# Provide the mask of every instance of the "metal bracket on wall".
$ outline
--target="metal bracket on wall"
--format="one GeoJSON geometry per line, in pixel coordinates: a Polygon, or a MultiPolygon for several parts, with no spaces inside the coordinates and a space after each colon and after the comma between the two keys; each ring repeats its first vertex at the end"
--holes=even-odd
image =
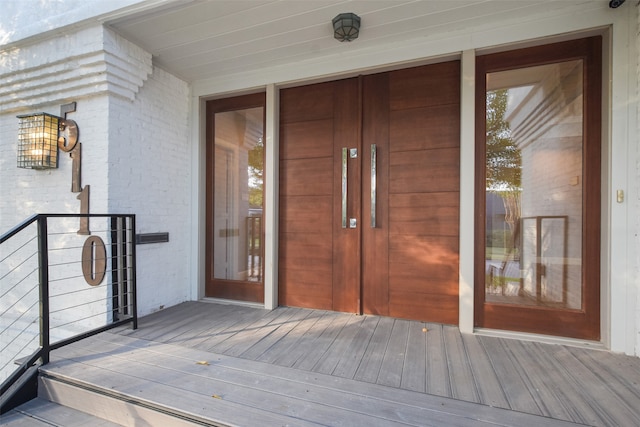
{"type": "Polygon", "coordinates": [[[136,244],[141,244],[160,243],[169,241],[169,232],[160,232],[158,233],[152,233],[136,234],[136,244]]]}

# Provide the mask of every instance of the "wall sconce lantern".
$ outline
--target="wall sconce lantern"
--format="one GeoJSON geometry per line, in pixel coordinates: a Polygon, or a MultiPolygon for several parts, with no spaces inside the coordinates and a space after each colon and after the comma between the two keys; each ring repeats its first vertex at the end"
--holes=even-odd
{"type": "MultiPolygon", "coordinates": [[[[89,214],[90,185],[81,185],[82,143],[77,142],[79,132],[76,122],[66,118],[68,113],[76,112],[76,101],[60,106],[60,117],[46,113],[29,114],[17,116],[19,120],[17,168],[36,169],[54,169],[58,167],[58,149],[68,153],[72,160],[71,173],[71,193],[80,193],[77,197],[80,202],[80,214],[89,214]]],[[[77,234],[90,235],[88,215],[80,218],[80,227],[77,234]]]]}
{"type": "Polygon", "coordinates": [[[17,164],[18,168],[37,169],[50,169],[58,167],[58,147],[67,152],[73,149],[76,144],[78,136],[78,129],[75,121],[45,113],[16,116],[20,119],[19,126],[17,164]]]}
{"type": "Polygon", "coordinates": [[[342,42],[349,42],[357,38],[359,34],[361,20],[359,16],[353,13],[341,13],[332,20],[334,32],[334,38],[342,42]]]}

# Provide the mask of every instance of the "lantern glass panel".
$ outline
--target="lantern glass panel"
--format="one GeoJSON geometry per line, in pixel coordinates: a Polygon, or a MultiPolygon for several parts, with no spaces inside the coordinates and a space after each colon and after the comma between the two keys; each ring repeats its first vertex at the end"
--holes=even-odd
{"type": "Polygon", "coordinates": [[[58,153],[57,146],[58,139],[59,117],[44,113],[34,115],[18,116],[20,120],[18,135],[18,142],[17,165],[19,168],[42,169],[57,168],[58,153]]]}

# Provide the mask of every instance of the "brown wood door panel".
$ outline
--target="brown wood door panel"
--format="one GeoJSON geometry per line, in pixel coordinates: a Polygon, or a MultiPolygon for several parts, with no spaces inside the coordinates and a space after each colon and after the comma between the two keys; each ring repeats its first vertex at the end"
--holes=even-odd
{"type": "MultiPolygon", "coordinates": [[[[359,296],[360,271],[358,267],[361,254],[359,224],[357,228],[349,228],[349,218],[360,218],[360,206],[352,201],[359,199],[359,192],[354,189],[358,185],[359,167],[359,159],[348,159],[348,179],[347,228],[342,228],[341,222],[342,210],[341,203],[343,194],[339,191],[334,192],[333,229],[333,252],[334,258],[333,293],[333,310],[345,312],[359,313],[359,296]]],[[[336,162],[334,188],[341,188],[341,169],[338,154],[339,152],[341,157],[341,146],[336,151],[336,162]]]]}
{"type": "Polygon", "coordinates": [[[446,323],[458,323],[458,292],[459,144],[459,62],[453,62],[426,66],[389,73],[389,94],[387,112],[389,139],[387,147],[388,165],[386,205],[387,250],[388,264],[387,270],[388,312],[391,316],[446,323]]]}
{"type": "MultiPolygon", "coordinates": [[[[293,219],[293,214],[307,211],[291,195],[300,191],[313,192],[313,179],[325,179],[326,175],[312,174],[314,162],[324,162],[325,147],[331,147],[333,207],[329,215],[324,205],[317,208],[332,221],[332,250],[331,273],[332,310],[369,313],[457,324],[459,183],[459,62],[454,62],[366,76],[361,78],[285,90],[282,99],[290,103],[281,117],[285,145],[281,147],[281,165],[287,180],[298,180],[295,184],[281,183],[281,239],[293,238],[286,230],[301,233],[305,222],[293,219]],[[357,228],[341,228],[341,159],[343,147],[358,149],[358,158],[348,160],[348,217],[358,219],[357,228]],[[376,226],[371,228],[371,145],[376,144],[376,226]],[[330,120],[326,108],[329,92],[333,97],[333,113],[330,120]],[[292,168],[288,159],[305,157],[304,161],[292,168]],[[318,114],[313,113],[314,104],[308,97],[317,97],[318,114]],[[333,137],[328,137],[329,120],[332,121],[333,137]],[[301,148],[324,143],[324,148],[301,148]],[[288,221],[295,222],[295,227],[288,227],[288,221]]],[[[322,298],[315,306],[328,305],[328,290],[318,290],[323,285],[299,272],[314,263],[296,266],[290,254],[281,266],[280,279],[287,282],[280,290],[288,295],[280,301],[295,301],[297,305],[308,306],[313,298],[322,298]],[[301,284],[305,280],[314,285],[301,284]]],[[[281,251],[281,257],[295,250],[304,250],[295,246],[281,251]]],[[[314,184],[324,189],[324,184],[314,184]]]]}
{"type": "Polygon", "coordinates": [[[460,104],[456,103],[404,110],[397,110],[390,113],[391,125],[389,132],[389,137],[392,142],[391,151],[409,151],[453,147],[459,147],[459,139],[460,129],[459,116],[460,104]]]}
{"type": "Polygon", "coordinates": [[[390,263],[389,272],[389,282],[393,285],[392,288],[409,292],[449,295],[458,295],[458,242],[456,238],[401,235],[403,236],[390,236],[389,259],[390,263]]]}
{"type": "Polygon", "coordinates": [[[460,70],[459,61],[446,62],[390,72],[390,111],[439,105],[455,104],[459,105],[460,99],[460,70]]]}
{"type": "Polygon", "coordinates": [[[333,208],[333,201],[331,196],[292,196],[290,197],[282,198],[280,202],[280,211],[287,212],[287,221],[282,222],[280,228],[281,233],[306,235],[307,234],[319,234],[323,235],[325,239],[331,241],[330,237],[332,230],[333,217],[325,214],[333,208]],[[309,226],[313,223],[313,227],[309,226]]]}
{"type": "Polygon", "coordinates": [[[412,319],[423,321],[448,324],[457,324],[459,315],[458,308],[458,296],[441,295],[435,294],[409,293],[401,291],[391,290],[389,297],[389,316],[412,319]]]}
{"type": "Polygon", "coordinates": [[[280,93],[280,120],[281,124],[327,119],[332,119],[334,116],[334,82],[329,82],[282,90],[280,93]]]}
{"type": "Polygon", "coordinates": [[[331,269],[319,270],[314,272],[301,268],[291,268],[282,264],[279,268],[279,305],[288,306],[333,310],[332,293],[331,289],[327,287],[327,283],[331,283],[331,269]]]}
{"type": "MultiPolygon", "coordinates": [[[[446,258],[452,265],[442,265],[437,262],[426,264],[422,269],[417,269],[407,263],[402,263],[394,264],[390,266],[389,278],[390,288],[406,292],[424,293],[442,295],[457,295],[458,280],[457,276],[458,272],[454,265],[458,259],[454,256],[446,258]]],[[[439,256],[434,260],[424,257],[422,261],[428,263],[429,261],[441,261],[443,257],[439,256]]]]}
{"type": "Polygon", "coordinates": [[[279,275],[281,280],[280,305],[286,305],[332,309],[332,290],[327,284],[332,282],[332,267],[333,259],[331,255],[331,241],[324,240],[318,235],[309,235],[305,236],[288,236],[288,240],[280,250],[279,269],[279,275]]]}
{"type": "Polygon", "coordinates": [[[313,272],[313,276],[317,276],[321,271],[326,270],[332,266],[333,260],[331,249],[332,243],[330,239],[322,239],[318,234],[309,234],[305,235],[295,234],[288,237],[281,251],[282,259],[282,264],[291,268],[313,272]]]}
{"type": "MultiPolygon", "coordinates": [[[[359,305],[360,283],[361,278],[359,265],[361,252],[360,228],[342,228],[341,217],[342,210],[341,206],[342,196],[341,186],[342,178],[342,156],[343,148],[361,150],[361,90],[360,79],[348,79],[335,82],[334,89],[334,132],[333,137],[334,169],[334,205],[333,216],[334,220],[333,237],[334,264],[333,277],[333,310],[356,313],[360,311],[359,305]]],[[[360,192],[361,156],[354,158],[347,156],[348,183],[347,188],[347,218],[361,218],[360,192]]]]}
{"type": "Polygon", "coordinates": [[[448,191],[453,192],[459,192],[459,148],[446,148],[442,149],[400,152],[390,152],[390,193],[415,193],[448,191]]]}
{"type": "Polygon", "coordinates": [[[332,147],[322,142],[332,139],[333,130],[333,119],[318,120],[288,123],[283,124],[280,129],[280,139],[283,141],[295,141],[295,143],[282,143],[279,155],[281,159],[301,159],[324,158],[332,157],[332,147]]]}
{"type": "Polygon", "coordinates": [[[371,146],[375,143],[377,152],[377,177],[388,177],[389,173],[389,73],[382,73],[363,77],[363,102],[364,110],[362,124],[363,140],[362,207],[362,230],[367,229],[362,235],[362,267],[361,306],[364,313],[389,316],[389,250],[388,246],[389,234],[389,205],[385,202],[389,196],[389,186],[388,179],[377,179],[376,223],[376,228],[371,228],[371,146]]]}
{"type": "Polygon", "coordinates": [[[389,198],[389,205],[390,217],[394,219],[389,223],[389,228],[392,233],[399,234],[424,235],[459,236],[459,194],[452,192],[444,193],[410,193],[392,194],[389,198]]]}
{"type": "Polygon", "coordinates": [[[280,189],[287,197],[293,196],[316,195],[331,195],[333,192],[332,186],[333,182],[333,158],[314,158],[312,159],[305,159],[285,160],[281,162],[280,189]]]}
{"type": "MultiPolygon", "coordinates": [[[[357,79],[339,81],[281,90],[280,187],[280,225],[279,304],[356,312],[359,273],[350,267],[359,255],[359,241],[356,230],[342,229],[340,219],[342,147],[359,148],[359,129],[359,85],[357,79]],[[308,257],[306,262],[299,263],[300,256],[308,257]]],[[[359,173],[359,161],[349,160],[350,197],[358,197],[358,193],[353,190],[356,177],[359,173]]],[[[348,215],[359,215],[359,206],[351,201],[348,215]]]]}
{"type": "MultiPolygon", "coordinates": [[[[389,283],[390,289],[400,292],[404,292],[408,294],[449,295],[447,296],[457,297],[458,277],[458,271],[452,266],[445,266],[431,265],[424,268],[420,271],[410,268],[406,263],[390,266],[389,283]]],[[[428,319],[429,314],[425,313],[421,319],[428,319]]],[[[430,319],[435,322],[442,323],[442,321],[435,318],[430,319]]],[[[451,262],[455,263],[457,259],[451,257],[451,262]]]]}

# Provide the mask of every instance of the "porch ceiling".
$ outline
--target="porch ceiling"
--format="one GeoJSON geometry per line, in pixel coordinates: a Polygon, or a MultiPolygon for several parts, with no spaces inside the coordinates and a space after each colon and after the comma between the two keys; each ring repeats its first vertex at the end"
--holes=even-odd
{"type": "Polygon", "coordinates": [[[577,5],[585,9],[606,8],[608,1],[602,0],[383,0],[305,0],[184,0],[180,1],[158,2],[158,8],[107,21],[107,25],[152,54],[157,65],[190,82],[202,79],[286,64],[295,64],[309,59],[357,52],[377,46],[430,37],[467,28],[491,28],[492,23],[508,20],[529,20],[539,14],[577,5]],[[351,43],[340,43],[333,38],[331,19],[342,12],[354,12],[362,18],[360,37],[351,43]]]}

